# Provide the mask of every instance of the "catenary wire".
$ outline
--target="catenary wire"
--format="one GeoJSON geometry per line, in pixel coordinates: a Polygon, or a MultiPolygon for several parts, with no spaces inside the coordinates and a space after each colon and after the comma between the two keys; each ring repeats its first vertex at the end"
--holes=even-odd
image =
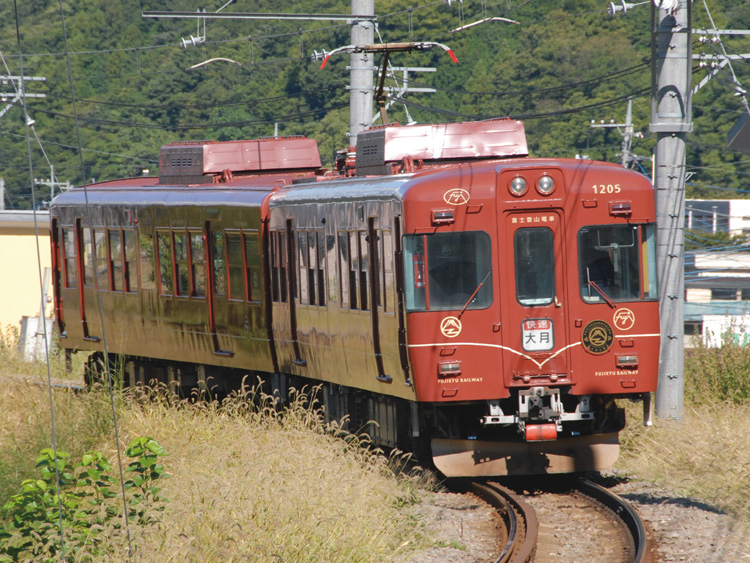
{"type": "MultiPolygon", "coordinates": [[[[49,356],[49,344],[47,336],[45,312],[46,306],[43,287],[41,257],[39,241],[39,228],[35,200],[35,189],[33,179],[33,163],[31,153],[31,141],[29,133],[29,122],[26,118],[26,142],[29,165],[29,171],[32,182],[32,201],[39,282],[41,311],[40,315],[44,325],[42,329],[44,336],[48,396],[51,421],[52,444],[54,453],[55,471],[55,487],[57,499],[58,515],[58,526],[61,544],[61,561],[66,559],[65,529],[63,523],[60,465],[60,459],[58,455],[58,450],[54,403],[53,399],[50,361],[49,356]]],[[[14,0],[14,9],[16,37],[21,75],[23,77],[24,73],[20,27],[17,4],[17,0],[14,0]]],[[[25,115],[27,116],[25,99],[25,90],[21,90],[24,94],[20,99],[25,115]]]]}
{"type": "MultiPolygon", "coordinates": [[[[125,483],[122,462],[122,454],[119,436],[119,428],[114,398],[114,381],[109,360],[107,337],[104,325],[104,318],[101,292],[96,291],[102,336],[102,341],[104,357],[104,366],[107,376],[109,395],[111,405],[116,448],[121,487],[126,536],[128,544],[128,558],[131,562],[133,552],[129,524],[129,518],[125,488],[125,483]]],[[[91,239],[95,241],[91,209],[89,202],[85,163],[83,155],[76,100],[75,87],[72,79],[73,75],[70,56],[66,54],[66,69],[69,79],[74,115],[75,129],[82,175],[82,185],[88,222],[88,227],[91,231],[91,239]]],[[[59,6],[65,51],[68,52],[68,40],[65,15],[63,5],[63,0],[59,0],[59,6]]],[[[95,288],[98,288],[98,281],[95,276],[95,288]]]]}

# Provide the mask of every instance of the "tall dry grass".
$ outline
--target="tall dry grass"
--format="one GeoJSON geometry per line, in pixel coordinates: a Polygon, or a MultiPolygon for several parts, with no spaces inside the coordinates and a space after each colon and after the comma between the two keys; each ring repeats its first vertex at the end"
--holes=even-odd
{"type": "Polygon", "coordinates": [[[307,561],[314,562],[387,561],[428,544],[419,524],[399,509],[416,501],[422,491],[419,477],[395,477],[388,459],[366,450],[355,436],[337,437],[336,427],[324,424],[319,412],[308,406],[304,396],[298,396],[287,411],[278,412],[268,397],[262,399],[259,410],[237,396],[221,404],[182,402],[165,407],[166,395],[133,404],[123,412],[122,423],[128,434],[122,440],[158,429],[158,440],[172,455],[162,461],[172,477],[162,483],[164,496],[170,500],[158,528],[137,531],[138,559],[152,561],[307,561]]]}
{"type": "Polygon", "coordinates": [[[734,515],[745,526],[750,526],[750,387],[750,349],[726,334],[721,348],[709,348],[699,343],[696,348],[686,352],[685,367],[685,402],[684,415],[681,421],[655,418],[654,427],[646,428],[639,424],[641,418],[640,409],[630,408],[630,423],[622,434],[622,454],[617,466],[621,470],[669,487],[669,489],[711,504],[734,515]]]}
{"type": "MultiPolygon", "coordinates": [[[[115,405],[121,445],[143,434],[152,436],[171,454],[161,460],[171,478],[159,483],[167,503],[156,526],[140,527],[129,524],[130,547],[121,533],[112,533],[108,561],[242,561],[379,562],[402,557],[431,543],[421,524],[402,508],[413,503],[424,493],[426,480],[419,476],[393,473],[399,462],[366,449],[361,440],[324,423],[321,413],[310,406],[305,396],[299,394],[289,410],[278,411],[269,397],[256,396],[253,402],[236,395],[221,404],[177,399],[161,392],[148,393],[130,392],[116,396],[115,405]]],[[[11,345],[0,351],[0,359],[9,357],[0,370],[5,392],[0,395],[0,505],[17,490],[22,479],[35,477],[34,462],[40,449],[51,446],[49,390],[35,382],[46,380],[46,367],[28,366],[14,358],[11,345]]],[[[109,393],[102,389],[76,394],[64,389],[52,389],[58,447],[78,458],[84,450],[97,449],[114,462],[117,458],[109,393]]]]}
{"type": "MultiPolygon", "coordinates": [[[[0,381],[3,391],[0,395],[0,505],[11,494],[17,491],[21,479],[33,477],[35,460],[40,450],[52,446],[52,411],[57,422],[55,426],[58,448],[76,454],[97,446],[112,431],[112,411],[108,396],[101,393],[91,393],[83,400],[68,389],[53,386],[51,393],[47,386],[48,374],[46,362],[26,362],[18,352],[18,331],[7,327],[0,337],[0,381]]],[[[65,371],[65,359],[53,355],[49,364],[51,377],[55,380],[72,376],[65,371]]],[[[78,373],[82,374],[82,357],[75,362],[78,373]]]]}

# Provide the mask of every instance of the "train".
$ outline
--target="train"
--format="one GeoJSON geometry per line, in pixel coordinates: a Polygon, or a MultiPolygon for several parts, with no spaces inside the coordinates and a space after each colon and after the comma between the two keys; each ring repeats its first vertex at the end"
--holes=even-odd
{"type": "Polygon", "coordinates": [[[373,127],[359,134],[357,145],[339,153],[333,169],[323,169],[316,141],[305,137],[279,137],[227,142],[177,142],[161,148],[159,175],[112,180],[75,188],[57,196],[50,205],[55,323],[61,347],[67,352],[90,352],[93,365],[108,355],[120,358],[127,386],[160,382],[177,394],[200,388],[218,395],[238,389],[249,375],[284,402],[292,387],[315,386],[326,417],[345,420],[352,431],[366,431],[376,444],[411,452],[447,477],[475,477],[595,471],[610,468],[619,454],[619,433],[626,421],[618,399],[643,401],[646,416],[656,387],[660,343],[654,188],[648,178],[615,164],[590,160],[530,157],[523,123],[510,118],[477,122],[373,127]]]}

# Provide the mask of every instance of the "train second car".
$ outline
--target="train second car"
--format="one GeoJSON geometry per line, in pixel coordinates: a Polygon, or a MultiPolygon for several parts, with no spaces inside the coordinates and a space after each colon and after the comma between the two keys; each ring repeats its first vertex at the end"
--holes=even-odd
{"type": "Polygon", "coordinates": [[[647,178],[612,164],[582,160],[529,158],[522,124],[508,119],[489,122],[378,128],[360,134],[356,154],[339,160],[336,173],[322,171],[315,143],[307,139],[271,139],[230,143],[182,143],[162,149],[161,178],[120,180],[74,189],[56,198],[51,207],[57,322],[63,348],[103,353],[105,334],[110,354],[122,355],[129,383],[159,380],[177,391],[197,385],[223,392],[235,388],[246,374],[258,375],[282,399],[291,385],[320,383],[320,398],[331,418],[349,417],[352,430],[366,428],[378,443],[414,451],[448,476],[487,476],[601,470],[615,463],[624,415],[615,398],[648,399],[656,386],[659,339],[653,188],[647,178]]]}

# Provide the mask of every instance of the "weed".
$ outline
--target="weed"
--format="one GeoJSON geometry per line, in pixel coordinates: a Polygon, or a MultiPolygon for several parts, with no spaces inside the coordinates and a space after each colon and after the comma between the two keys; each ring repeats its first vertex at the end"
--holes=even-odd
{"type": "MultiPolygon", "coordinates": [[[[94,557],[101,558],[107,556],[107,548],[102,545],[107,529],[110,546],[112,529],[119,530],[122,517],[122,503],[117,503],[116,481],[110,474],[112,467],[103,454],[93,451],[86,452],[75,466],[71,464],[69,453],[46,448],[38,456],[36,466],[42,479],[26,479],[21,484],[22,492],[11,496],[1,509],[8,525],[0,526],[0,561],[15,561],[33,559],[48,561],[72,561],[94,557]]],[[[156,462],[157,456],[167,454],[156,441],[149,437],[139,437],[130,444],[126,454],[134,459],[126,470],[134,475],[124,483],[129,494],[127,499],[128,517],[141,526],[159,522],[152,514],[165,508],[156,481],[166,477],[162,466],[156,462]]]]}

